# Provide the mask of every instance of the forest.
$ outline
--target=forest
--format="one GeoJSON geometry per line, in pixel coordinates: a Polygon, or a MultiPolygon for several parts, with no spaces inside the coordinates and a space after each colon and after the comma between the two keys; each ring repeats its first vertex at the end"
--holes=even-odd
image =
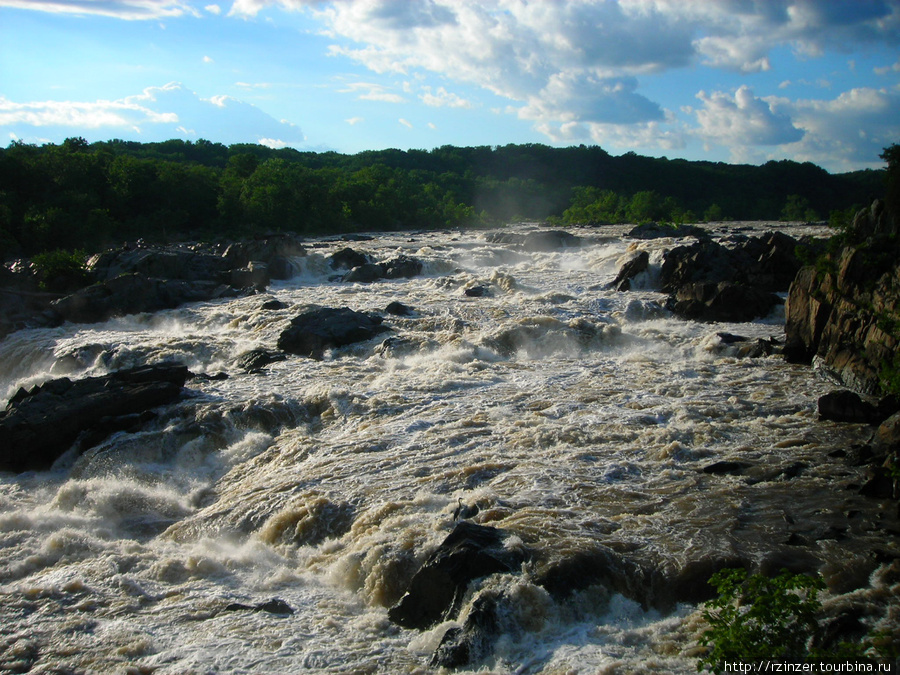
{"type": "Polygon", "coordinates": [[[388,149],[348,155],[331,152],[305,152],[247,144],[225,145],[207,140],[146,143],[117,140],[92,143],[71,137],[60,144],[31,145],[15,141],[0,151],[0,258],[4,260],[58,250],[89,252],[139,239],[150,242],[217,241],[285,231],[307,236],[364,231],[492,226],[518,220],[601,225],[622,222],[693,222],[707,220],[822,220],[846,215],[884,193],[884,170],[870,170],[834,175],[811,163],[772,161],[760,166],[643,157],[630,152],[616,157],[596,146],[556,148],[538,144],[470,147],[443,146],[429,151],[388,149]]]}

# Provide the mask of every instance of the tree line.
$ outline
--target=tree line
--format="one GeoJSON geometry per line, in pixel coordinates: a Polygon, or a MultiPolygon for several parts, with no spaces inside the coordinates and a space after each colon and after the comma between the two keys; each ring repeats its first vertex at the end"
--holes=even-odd
{"type": "Polygon", "coordinates": [[[538,144],[467,147],[445,146],[428,151],[390,149],[347,155],[334,152],[305,152],[247,144],[226,145],[205,140],[142,143],[118,140],[90,143],[71,137],[60,144],[31,145],[15,141],[0,151],[0,258],[7,259],[59,249],[92,251],[140,238],[155,242],[197,239],[218,240],[285,230],[303,235],[351,232],[495,225],[522,219],[596,224],[626,222],[766,219],[816,220],[867,202],[884,192],[884,171],[870,170],[834,175],[810,163],[774,161],[758,166],[650,158],[630,153],[616,157],[596,146],[554,148],[538,144]]]}

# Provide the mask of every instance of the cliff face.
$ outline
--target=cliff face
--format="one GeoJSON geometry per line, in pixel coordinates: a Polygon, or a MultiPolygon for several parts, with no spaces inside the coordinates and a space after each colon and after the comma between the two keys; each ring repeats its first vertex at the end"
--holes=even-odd
{"type": "Polygon", "coordinates": [[[786,306],[786,333],[785,358],[790,362],[815,363],[829,370],[847,387],[866,394],[883,395],[891,388],[884,377],[900,369],[898,350],[900,343],[900,246],[897,241],[898,218],[886,210],[881,201],[876,200],[871,208],[858,212],[851,231],[859,244],[846,246],[838,253],[827,256],[816,265],[801,268],[792,284],[786,306]]]}

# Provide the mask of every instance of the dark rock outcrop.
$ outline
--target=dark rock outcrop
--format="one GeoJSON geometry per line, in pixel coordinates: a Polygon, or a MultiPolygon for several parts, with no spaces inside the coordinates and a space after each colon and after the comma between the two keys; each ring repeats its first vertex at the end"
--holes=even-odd
{"type": "Polygon", "coordinates": [[[184,280],[151,278],[137,272],[123,275],[94,284],[51,303],[51,308],[61,319],[74,322],[87,323],[103,321],[115,316],[171,309],[186,303],[238,296],[240,292],[226,284],[222,284],[212,281],[188,281],[184,280]]]}
{"type": "Polygon", "coordinates": [[[291,278],[294,274],[294,267],[290,259],[308,255],[301,241],[292,235],[282,234],[271,234],[264,237],[252,240],[234,243],[227,248],[223,256],[231,269],[238,269],[247,267],[251,262],[259,262],[266,265],[272,279],[284,280],[291,278]]]}
{"type": "Polygon", "coordinates": [[[386,313],[397,316],[411,316],[416,312],[413,308],[398,301],[393,301],[386,306],[385,311],[386,313]]]}
{"type": "Polygon", "coordinates": [[[27,391],[20,389],[0,417],[0,470],[17,472],[46,469],[84,434],[90,436],[91,443],[81,443],[81,450],[96,443],[112,432],[137,427],[151,417],[145,414],[153,408],[173,402],[179,397],[188,375],[187,367],[179,364],[140,367],[118,371],[105,376],[72,381],[66,378],[51,381],[27,391]]]}
{"type": "Polygon", "coordinates": [[[402,627],[423,629],[428,628],[457,613],[469,584],[474,580],[499,573],[517,572],[525,558],[524,552],[505,548],[503,544],[504,536],[500,530],[466,521],[461,521],[432,554],[413,577],[408,590],[398,603],[388,611],[390,619],[402,627]]]}
{"type": "Polygon", "coordinates": [[[884,421],[892,412],[896,412],[889,399],[874,403],[863,399],[855,392],[848,390],[837,390],[821,396],[816,403],[820,419],[842,422],[874,424],[884,421]]]}
{"type": "Polygon", "coordinates": [[[421,261],[405,255],[401,255],[386,261],[378,263],[368,262],[353,268],[341,279],[345,282],[366,283],[386,279],[412,278],[422,273],[423,265],[421,261]]]}
{"type": "Polygon", "coordinates": [[[95,281],[102,282],[114,279],[119,276],[136,274],[150,278],[188,281],[227,282],[227,275],[231,269],[247,266],[249,259],[236,266],[224,257],[210,253],[200,252],[185,248],[138,247],[109,250],[95,256],[88,261],[87,266],[95,281]]]}
{"type": "Polygon", "coordinates": [[[334,308],[316,307],[300,314],[291,321],[290,326],[281,333],[277,345],[280,350],[313,358],[321,358],[326,350],[340,347],[369,339],[390,329],[382,325],[382,317],[355,311],[348,308],[334,308]]]}
{"type": "Polygon", "coordinates": [[[369,256],[361,252],[355,250],[349,247],[345,247],[328,257],[327,261],[330,267],[334,270],[349,270],[367,264],[371,262],[369,256]]]}
{"type": "Polygon", "coordinates": [[[559,230],[544,230],[529,233],[523,238],[522,245],[525,250],[531,252],[549,252],[565,248],[578,247],[583,243],[581,238],[568,232],[559,230]]]}
{"type": "Polygon", "coordinates": [[[766,315],[781,301],[775,293],[787,290],[801,264],[795,253],[798,242],[784,233],[771,232],[760,236],[746,239],[730,248],[710,240],[699,241],[689,246],[680,246],[668,252],[660,271],[661,290],[670,294],[668,307],[685,318],[714,321],[745,321],[766,315]]]}
{"type": "Polygon", "coordinates": [[[637,275],[646,271],[649,266],[649,253],[646,251],[640,251],[622,265],[616,277],[607,287],[608,288],[624,292],[630,290],[632,281],[637,275]]]}
{"type": "Polygon", "coordinates": [[[886,392],[885,371],[898,370],[897,354],[900,347],[900,262],[896,254],[896,244],[872,242],[864,246],[846,247],[838,254],[825,258],[823,264],[801,268],[792,284],[786,305],[786,331],[785,357],[789,362],[808,363],[816,361],[846,387],[865,394],[879,395],[886,392]]]}
{"type": "Polygon", "coordinates": [[[682,238],[691,236],[699,238],[708,237],[708,232],[699,226],[684,224],[662,224],[652,222],[639,224],[623,236],[644,240],[663,238],[682,238]]]}
{"type": "Polygon", "coordinates": [[[242,370],[251,373],[259,372],[268,365],[285,360],[288,355],[262,348],[257,348],[241,354],[235,361],[235,365],[242,370]]]}

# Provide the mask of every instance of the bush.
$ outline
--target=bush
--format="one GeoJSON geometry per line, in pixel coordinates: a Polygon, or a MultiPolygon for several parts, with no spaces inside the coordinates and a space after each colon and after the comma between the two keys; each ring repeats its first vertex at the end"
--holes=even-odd
{"type": "Polygon", "coordinates": [[[75,251],[71,252],[60,249],[35,255],[31,260],[31,267],[37,279],[41,290],[53,292],[65,292],[82,287],[89,282],[89,275],[84,266],[86,255],[83,251],[75,251]]]}
{"type": "Polygon", "coordinates": [[[822,634],[817,618],[822,608],[817,594],[825,587],[822,578],[793,573],[783,570],[778,576],[748,575],[744,569],[725,569],[712,576],[710,581],[720,595],[704,605],[703,615],[709,626],[700,636],[700,644],[709,649],[698,661],[697,670],[708,669],[717,674],[724,671],[726,662],[792,661],[797,662],[843,659],[862,660],[864,651],[870,645],[841,643],[835,646],[816,647],[814,639],[822,634]]]}

